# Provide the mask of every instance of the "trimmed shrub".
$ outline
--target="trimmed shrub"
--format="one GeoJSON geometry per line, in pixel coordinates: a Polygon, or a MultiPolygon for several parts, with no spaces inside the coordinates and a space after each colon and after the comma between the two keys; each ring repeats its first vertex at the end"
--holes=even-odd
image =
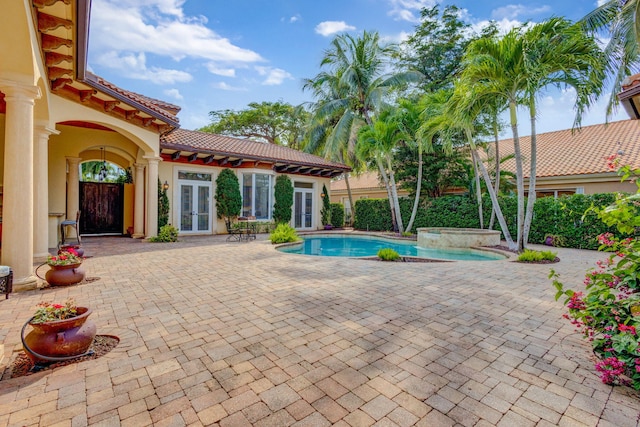
{"type": "Polygon", "coordinates": [[[326,185],[323,184],[322,193],[322,200],[321,219],[322,225],[331,225],[331,219],[332,212],[331,208],[329,195],[327,191],[326,185]]]}
{"type": "Polygon", "coordinates": [[[378,251],[377,255],[381,260],[386,261],[396,261],[400,259],[400,255],[394,250],[390,248],[383,248],[378,251]]]}
{"type": "Polygon", "coordinates": [[[296,230],[288,224],[281,223],[276,226],[274,231],[270,235],[270,240],[273,244],[277,244],[291,242],[295,242],[301,239],[297,235],[296,230]]]}
{"type": "Polygon", "coordinates": [[[530,262],[551,261],[555,261],[557,254],[553,252],[549,251],[538,251],[526,249],[518,256],[517,260],[523,262],[530,262]]]}
{"type": "Polygon", "coordinates": [[[234,172],[230,169],[223,169],[216,180],[216,189],[215,193],[216,205],[216,214],[219,219],[237,217],[240,213],[242,205],[242,200],[238,178],[234,172]]]}
{"type": "Polygon", "coordinates": [[[344,226],[344,205],[340,203],[331,203],[331,224],[335,227],[339,228],[344,226]]]}
{"type": "Polygon", "coordinates": [[[162,227],[168,224],[169,218],[169,209],[170,211],[169,199],[167,194],[167,190],[164,189],[161,183],[160,179],[158,179],[158,231],[159,233],[162,227]]]}
{"type": "Polygon", "coordinates": [[[276,223],[288,223],[291,221],[294,189],[290,179],[287,175],[279,175],[276,179],[274,193],[275,202],[274,205],[273,218],[276,223]]]}
{"type": "Polygon", "coordinates": [[[170,224],[168,224],[161,227],[159,232],[157,236],[150,237],[148,240],[151,242],[176,242],[178,239],[178,230],[170,224]]]}
{"type": "MultiPolygon", "coordinates": [[[[566,247],[594,250],[598,248],[597,236],[608,231],[616,236],[622,236],[614,227],[608,226],[600,221],[594,211],[588,211],[591,206],[607,206],[615,202],[616,194],[604,193],[605,194],[583,195],[579,194],[561,197],[557,199],[547,197],[536,200],[532,225],[529,236],[529,243],[543,244],[547,235],[559,236],[566,247]]],[[[417,228],[430,227],[479,228],[479,222],[476,201],[466,196],[444,196],[434,199],[422,200],[415,219],[414,228],[406,231],[415,233],[417,228]]],[[[360,199],[355,202],[355,218],[354,227],[361,230],[378,231],[392,231],[392,225],[388,201],[384,199],[360,199]]],[[[500,196],[499,202],[512,237],[516,237],[517,198],[513,196],[500,196]]],[[[399,201],[403,219],[409,219],[413,200],[404,198],[399,201]]],[[[484,219],[487,224],[491,214],[491,202],[487,194],[483,198],[484,219]]],[[[501,231],[497,219],[494,228],[501,231]]]]}

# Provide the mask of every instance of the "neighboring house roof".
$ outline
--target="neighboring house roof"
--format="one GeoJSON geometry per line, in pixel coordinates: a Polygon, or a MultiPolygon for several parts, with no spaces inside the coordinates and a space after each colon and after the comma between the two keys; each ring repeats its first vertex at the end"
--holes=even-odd
{"type": "Polygon", "coordinates": [[[295,173],[328,177],[333,177],[350,170],[349,166],[326,160],[320,157],[282,146],[246,139],[237,138],[198,131],[177,129],[161,137],[160,142],[162,153],[173,160],[177,160],[184,155],[191,162],[200,162],[204,164],[216,164],[222,166],[239,166],[243,163],[249,161],[256,163],[268,163],[273,165],[273,169],[281,173],[295,173]]]}
{"type": "MultiPolygon", "coordinates": [[[[385,187],[383,183],[380,180],[377,172],[365,172],[357,176],[349,175],[349,185],[352,190],[377,190],[385,187]]],[[[347,191],[346,182],[343,178],[331,182],[330,191],[347,191]]]]}
{"type": "MultiPolygon", "coordinates": [[[[537,171],[536,176],[540,178],[547,177],[601,174],[607,173],[616,174],[608,168],[606,158],[620,151],[624,153],[620,158],[620,163],[629,165],[635,168],[640,167],[640,121],[632,120],[624,120],[605,124],[601,124],[583,127],[579,130],[572,131],[571,129],[537,134],[537,171]]],[[[520,137],[524,176],[528,179],[529,163],[531,156],[530,144],[531,136],[520,137]]],[[[500,157],[504,157],[514,152],[513,139],[506,139],[499,141],[500,157]]],[[[506,170],[515,171],[515,160],[511,159],[503,163],[502,167],[506,170]]]]}

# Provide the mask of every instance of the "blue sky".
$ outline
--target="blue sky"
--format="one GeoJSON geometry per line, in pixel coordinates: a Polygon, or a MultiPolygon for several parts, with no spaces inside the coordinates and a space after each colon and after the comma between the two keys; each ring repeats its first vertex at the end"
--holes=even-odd
{"type": "MultiPolygon", "coordinates": [[[[335,35],[346,32],[356,35],[365,30],[376,30],[388,42],[399,42],[415,30],[421,7],[430,7],[436,3],[431,0],[158,0],[92,0],[89,47],[89,70],[123,88],[180,105],[182,110],[179,116],[182,128],[195,129],[209,123],[208,113],[213,110],[242,109],[252,102],[281,100],[295,105],[312,100],[310,94],[302,91],[301,79],[314,77],[320,70],[319,63],[325,50],[335,35]]],[[[537,22],[552,16],[563,16],[577,20],[596,7],[596,0],[515,1],[487,0],[460,0],[452,3],[463,9],[463,19],[476,28],[494,19],[503,30],[527,21],[537,22]]],[[[541,98],[538,131],[543,132],[569,128],[573,121],[573,91],[548,90],[541,98]]],[[[591,108],[582,125],[603,123],[607,96],[591,108]]],[[[529,134],[527,111],[520,113],[520,134],[529,134]]],[[[620,108],[611,120],[628,118],[620,108]]]]}

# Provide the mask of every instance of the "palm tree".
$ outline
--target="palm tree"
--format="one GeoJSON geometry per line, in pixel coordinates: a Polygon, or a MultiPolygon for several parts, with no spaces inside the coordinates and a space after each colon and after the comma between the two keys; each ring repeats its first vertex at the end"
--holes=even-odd
{"type": "Polygon", "coordinates": [[[421,74],[411,71],[390,73],[390,57],[397,49],[397,45],[382,45],[378,33],[365,31],[358,38],[347,34],[340,35],[333,39],[321,62],[321,68],[325,69],[313,78],[305,80],[303,86],[304,90],[311,90],[318,101],[313,105],[311,123],[306,150],[313,151],[322,151],[326,158],[347,160],[354,164],[358,163],[356,147],[358,130],[365,124],[372,125],[372,116],[382,109],[385,98],[393,89],[420,80],[421,74]],[[319,145],[324,145],[323,149],[319,150],[319,145]]]}
{"type": "Polygon", "coordinates": [[[527,242],[535,198],[536,154],[536,133],[535,128],[536,98],[541,90],[550,85],[566,85],[574,87],[577,93],[575,125],[579,125],[582,113],[600,92],[602,79],[601,64],[602,57],[593,38],[584,34],[579,27],[562,18],[553,18],[528,29],[524,27],[515,28],[502,37],[482,38],[471,43],[465,55],[465,67],[461,77],[480,97],[486,97],[499,104],[506,101],[509,107],[510,121],[514,144],[518,201],[517,214],[517,250],[523,250],[527,242]],[[532,126],[529,195],[525,217],[523,165],[518,132],[516,109],[519,104],[525,104],[530,110],[532,126]]]}
{"type": "Polygon", "coordinates": [[[527,72],[527,86],[525,92],[525,99],[530,112],[531,130],[531,151],[528,196],[522,242],[526,246],[533,216],[533,208],[536,196],[535,188],[536,184],[537,166],[536,158],[537,146],[536,119],[537,112],[536,97],[546,87],[552,85],[572,86],[576,92],[574,127],[579,127],[583,114],[587,108],[601,94],[604,77],[604,57],[595,40],[586,34],[580,26],[574,24],[563,18],[552,18],[528,29],[523,35],[525,49],[527,72]]]}
{"type": "Polygon", "coordinates": [[[614,106],[617,102],[617,95],[621,90],[622,83],[626,77],[637,71],[640,64],[640,0],[607,0],[583,18],[580,23],[589,31],[596,32],[605,28],[608,33],[604,38],[609,40],[604,50],[606,61],[606,70],[612,79],[613,85],[612,91],[607,108],[607,115],[611,114],[614,106]]]}
{"type": "Polygon", "coordinates": [[[394,230],[399,233],[404,232],[403,222],[399,205],[395,175],[393,168],[393,151],[396,146],[403,138],[403,133],[391,111],[383,111],[372,125],[366,125],[360,129],[358,137],[358,154],[360,158],[372,159],[378,168],[380,175],[383,179],[388,193],[389,202],[392,215],[392,221],[395,217],[394,230]]]}

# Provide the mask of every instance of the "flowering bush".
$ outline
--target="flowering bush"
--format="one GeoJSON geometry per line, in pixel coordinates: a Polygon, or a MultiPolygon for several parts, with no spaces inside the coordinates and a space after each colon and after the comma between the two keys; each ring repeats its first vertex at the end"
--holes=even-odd
{"type": "Polygon", "coordinates": [[[77,307],[73,299],[69,299],[63,304],[57,304],[46,302],[42,302],[37,305],[37,309],[30,323],[41,323],[72,318],[77,316],[77,307]]]}
{"type": "MultiPolygon", "coordinates": [[[[611,252],[609,258],[597,262],[597,267],[587,272],[584,282],[586,293],[564,288],[553,269],[550,275],[557,290],[556,300],[566,295],[565,304],[570,311],[564,316],[582,332],[585,338],[591,342],[594,353],[601,359],[594,365],[603,383],[631,385],[640,390],[640,296],[640,244],[637,238],[631,237],[624,239],[614,237],[611,233],[604,233],[598,237],[601,250],[611,252]]],[[[634,170],[624,166],[620,171],[623,178],[635,181],[638,186],[638,192],[630,196],[619,196],[614,205],[602,209],[592,208],[606,225],[615,225],[620,232],[636,237],[640,221],[640,169],[634,170]]],[[[617,164],[614,159],[608,158],[608,162],[613,166],[617,164]]]]}
{"type": "Polygon", "coordinates": [[[56,255],[49,255],[47,260],[47,264],[53,266],[62,266],[82,263],[83,260],[73,248],[69,248],[65,251],[61,251],[56,255]]]}

